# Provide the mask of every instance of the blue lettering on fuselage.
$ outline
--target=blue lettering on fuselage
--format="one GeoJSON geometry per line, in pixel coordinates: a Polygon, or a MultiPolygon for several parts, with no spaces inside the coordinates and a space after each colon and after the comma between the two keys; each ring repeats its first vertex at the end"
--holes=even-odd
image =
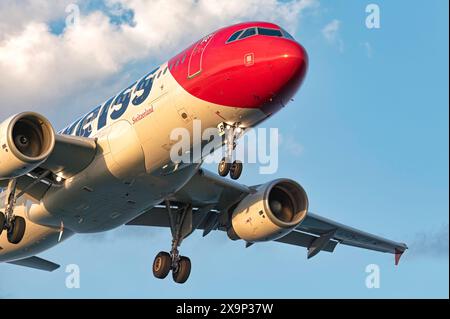
{"type": "Polygon", "coordinates": [[[146,100],[150,93],[152,88],[154,79],[154,75],[158,70],[160,68],[157,68],[140,80],[135,90],[137,94],[140,91],[140,95],[135,97],[132,101],[133,105],[137,106],[141,104],[146,100]]]}
{"type": "Polygon", "coordinates": [[[85,116],[81,121],[76,132],[77,137],[78,136],[85,137],[89,137],[92,133],[93,129],[92,127],[92,123],[97,117],[101,106],[99,106],[85,116]]]}
{"type": "Polygon", "coordinates": [[[76,121],[68,127],[62,131],[62,134],[68,135],[72,135],[75,130],[75,128],[79,123],[82,120],[80,119],[79,119],[76,121]]]}
{"type": "Polygon", "coordinates": [[[126,111],[129,105],[131,97],[132,89],[135,86],[136,82],[135,82],[118,95],[115,99],[114,102],[111,107],[113,110],[109,117],[113,120],[116,120],[120,118],[126,111]]]}
{"type": "Polygon", "coordinates": [[[97,129],[99,130],[106,126],[107,122],[107,118],[109,110],[110,107],[114,99],[114,97],[112,97],[106,102],[104,104],[101,109],[99,118],[98,122],[98,126],[97,129]]]}
{"type": "Polygon", "coordinates": [[[98,106],[93,110],[60,132],[61,134],[70,135],[74,135],[84,137],[90,137],[93,131],[93,123],[98,117],[97,128],[98,132],[108,124],[108,117],[112,120],[118,120],[123,116],[129,107],[130,102],[135,106],[141,105],[150,95],[153,86],[154,76],[160,68],[156,68],[145,76],[139,81],[134,83],[116,96],[110,98],[102,105],[98,106]],[[132,93],[135,95],[131,101],[132,93]]]}

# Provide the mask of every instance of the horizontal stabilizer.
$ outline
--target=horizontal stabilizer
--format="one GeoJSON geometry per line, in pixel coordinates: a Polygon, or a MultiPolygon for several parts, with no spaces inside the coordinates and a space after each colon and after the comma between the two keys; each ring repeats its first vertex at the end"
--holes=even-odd
{"type": "Polygon", "coordinates": [[[51,272],[59,268],[61,266],[41,258],[34,256],[32,257],[27,258],[19,260],[18,260],[11,262],[7,262],[10,264],[41,270],[51,272]]]}

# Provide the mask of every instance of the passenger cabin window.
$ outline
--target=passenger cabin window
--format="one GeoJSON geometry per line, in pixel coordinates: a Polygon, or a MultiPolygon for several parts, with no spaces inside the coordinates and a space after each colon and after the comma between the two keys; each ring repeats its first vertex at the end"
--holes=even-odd
{"type": "Polygon", "coordinates": [[[258,28],[258,34],[261,35],[268,36],[279,37],[283,37],[283,35],[281,31],[280,30],[272,29],[262,28],[258,28]]]}
{"type": "Polygon", "coordinates": [[[239,40],[252,36],[256,35],[256,29],[254,28],[250,28],[246,30],[241,34],[243,35],[240,35],[239,40]]]}

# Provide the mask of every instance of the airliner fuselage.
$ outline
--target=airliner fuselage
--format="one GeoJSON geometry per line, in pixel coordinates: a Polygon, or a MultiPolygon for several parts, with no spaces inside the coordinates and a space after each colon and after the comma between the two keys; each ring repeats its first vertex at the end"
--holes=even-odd
{"type": "MultiPolygon", "coordinates": [[[[185,128],[193,135],[193,121],[200,120],[203,128],[216,128],[222,123],[245,128],[254,127],[287,105],[300,86],[306,73],[308,60],[305,49],[276,24],[257,22],[239,24],[219,30],[203,38],[165,63],[149,72],[142,78],[59,132],[64,135],[95,139],[97,144],[97,151],[91,163],[80,173],[63,172],[58,177],[62,182],[60,186],[50,188],[38,202],[30,196],[20,200],[16,207],[16,215],[27,217],[27,231],[23,240],[17,244],[9,243],[4,233],[0,238],[0,261],[5,262],[33,256],[55,245],[75,233],[89,233],[107,231],[123,225],[150,209],[181,189],[198,171],[200,164],[175,165],[171,159],[170,151],[175,141],[171,137],[171,131],[175,128],[185,128]]],[[[193,140],[191,147],[196,148],[198,141],[193,140]]],[[[214,147],[222,147],[222,141],[214,147]]]]}

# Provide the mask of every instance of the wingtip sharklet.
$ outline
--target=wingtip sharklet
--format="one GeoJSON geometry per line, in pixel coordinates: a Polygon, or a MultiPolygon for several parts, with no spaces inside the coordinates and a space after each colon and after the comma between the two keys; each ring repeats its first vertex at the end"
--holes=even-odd
{"type": "Polygon", "coordinates": [[[395,266],[398,266],[401,258],[403,254],[406,250],[408,247],[405,245],[404,244],[405,247],[401,249],[396,248],[395,251],[395,266]]]}

